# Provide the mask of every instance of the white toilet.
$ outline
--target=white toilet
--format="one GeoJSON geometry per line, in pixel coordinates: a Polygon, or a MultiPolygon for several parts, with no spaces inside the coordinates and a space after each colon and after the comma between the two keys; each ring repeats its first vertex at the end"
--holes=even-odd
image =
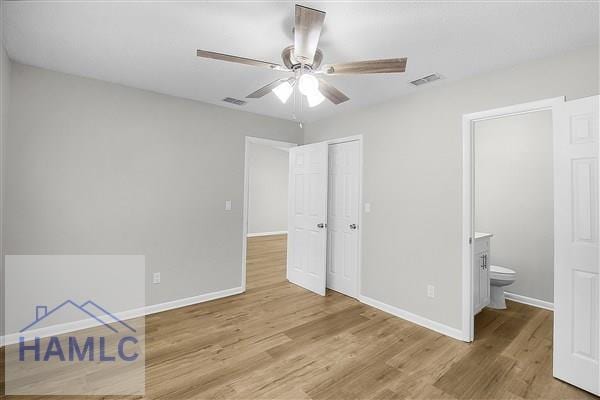
{"type": "Polygon", "coordinates": [[[508,268],[500,266],[490,265],[490,301],[489,308],[498,309],[507,309],[506,305],[504,291],[504,286],[507,286],[515,282],[516,278],[516,272],[508,268]]]}

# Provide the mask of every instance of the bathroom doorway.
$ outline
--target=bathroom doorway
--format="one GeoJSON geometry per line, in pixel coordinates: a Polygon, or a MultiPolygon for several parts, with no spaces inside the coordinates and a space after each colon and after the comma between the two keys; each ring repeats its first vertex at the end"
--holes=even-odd
{"type": "Polygon", "coordinates": [[[553,161],[554,122],[553,109],[563,98],[546,100],[472,114],[464,115],[464,210],[463,229],[466,236],[466,247],[463,251],[463,297],[464,303],[463,328],[469,341],[477,339],[475,317],[484,310],[501,310],[506,308],[505,298],[552,310],[553,296],[554,243],[553,236],[553,178],[554,174],[553,161]]]}
{"type": "Polygon", "coordinates": [[[489,335],[502,335],[508,339],[516,337],[521,329],[530,330],[550,340],[553,350],[553,376],[595,394],[600,394],[599,304],[600,248],[598,240],[599,212],[598,189],[599,183],[598,96],[567,101],[563,98],[555,98],[465,115],[463,119],[463,334],[465,341],[483,340],[489,335]],[[535,317],[538,325],[523,327],[535,317]],[[476,326],[484,331],[476,333],[476,326]]]}
{"type": "MultiPolygon", "coordinates": [[[[553,223],[553,131],[552,110],[540,110],[531,112],[478,121],[473,125],[473,219],[475,248],[474,279],[479,285],[474,285],[475,315],[485,307],[496,310],[503,310],[507,308],[505,299],[553,311],[554,230],[553,223]]],[[[477,323],[474,336],[477,340],[477,323]]]]}

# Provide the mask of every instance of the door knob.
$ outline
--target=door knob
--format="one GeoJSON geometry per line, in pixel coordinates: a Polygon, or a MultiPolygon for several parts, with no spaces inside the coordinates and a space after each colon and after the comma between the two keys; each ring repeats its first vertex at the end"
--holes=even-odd
{"type": "Polygon", "coordinates": [[[316,225],[318,226],[317,227],[319,228],[323,228],[327,225],[323,223],[320,223],[316,225]]]}
{"type": "Polygon", "coordinates": [[[350,223],[349,228],[353,230],[357,229],[357,225],[355,224],[351,224],[350,223]]]}

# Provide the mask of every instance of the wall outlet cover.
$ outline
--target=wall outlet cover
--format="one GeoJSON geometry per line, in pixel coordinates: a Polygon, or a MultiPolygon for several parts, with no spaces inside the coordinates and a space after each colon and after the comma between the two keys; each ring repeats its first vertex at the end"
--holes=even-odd
{"type": "Polygon", "coordinates": [[[156,272],[154,273],[153,274],[153,284],[159,284],[161,281],[161,276],[160,272],[156,272]]]}

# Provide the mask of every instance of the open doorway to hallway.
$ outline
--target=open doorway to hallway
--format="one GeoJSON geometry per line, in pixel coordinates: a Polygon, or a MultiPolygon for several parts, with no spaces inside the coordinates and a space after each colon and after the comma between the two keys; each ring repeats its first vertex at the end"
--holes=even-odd
{"type": "MultiPolygon", "coordinates": [[[[256,243],[269,243],[272,239],[285,245],[287,237],[288,213],[289,149],[298,145],[291,143],[246,136],[245,164],[243,228],[243,281],[242,286],[246,288],[249,251],[248,242],[254,239],[256,243]]],[[[259,245],[258,250],[265,248],[259,245]]]]}

